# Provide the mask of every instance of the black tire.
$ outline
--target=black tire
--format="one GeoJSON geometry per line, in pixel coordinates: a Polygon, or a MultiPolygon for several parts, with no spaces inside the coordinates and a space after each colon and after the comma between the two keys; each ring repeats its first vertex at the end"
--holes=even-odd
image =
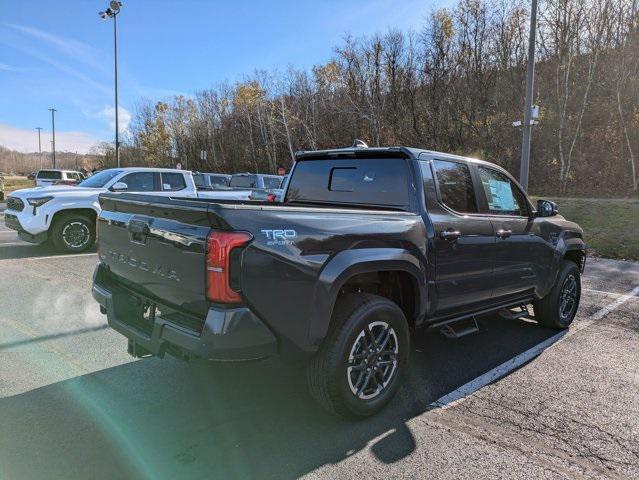
{"type": "Polygon", "coordinates": [[[307,374],[309,389],[315,400],[328,411],[349,418],[362,418],[370,416],[381,410],[393,397],[400,386],[401,377],[408,363],[410,338],[407,320],[398,305],[386,298],[370,294],[347,294],[337,301],[328,333],[319,351],[312,359],[308,367],[307,374]],[[379,352],[380,358],[365,346],[375,345],[379,348],[384,342],[384,349],[379,352]],[[379,344],[375,343],[368,334],[371,330],[379,344]],[[359,365],[348,367],[352,355],[351,364],[357,363],[359,365]],[[368,380],[369,385],[361,387],[368,380]]]}
{"type": "Polygon", "coordinates": [[[535,317],[540,325],[546,327],[561,330],[569,327],[575,316],[579,305],[581,290],[581,277],[579,268],[575,263],[569,260],[563,260],[560,269],[556,282],[551,291],[543,298],[534,302],[534,309],[535,317]]]}
{"type": "Polygon", "coordinates": [[[54,223],[50,231],[50,238],[53,244],[58,250],[72,253],[78,253],[86,251],[94,245],[95,241],[95,223],[86,216],[72,213],[63,214],[54,220],[54,223]]]}

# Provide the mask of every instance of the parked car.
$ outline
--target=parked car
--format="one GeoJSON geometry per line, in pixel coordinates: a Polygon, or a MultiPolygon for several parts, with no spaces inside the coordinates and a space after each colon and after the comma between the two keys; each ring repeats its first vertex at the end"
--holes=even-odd
{"type": "Polygon", "coordinates": [[[586,261],[582,228],[560,216],[554,202],[539,200],[535,206],[507,171],[487,162],[429,151],[400,147],[396,148],[357,148],[300,152],[289,178],[283,203],[267,206],[205,200],[107,194],[100,195],[101,212],[98,219],[100,261],[94,275],[93,293],[111,327],[128,338],[128,351],[135,357],[171,355],[188,360],[253,360],[276,355],[296,361],[308,356],[308,383],[313,397],[327,409],[345,416],[364,417],[378,412],[397,392],[408,364],[410,332],[417,328],[438,328],[453,339],[478,330],[474,315],[496,312],[509,319],[529,317],[528,305],[533,303],[534,317],[540,326],[563,330],[573,322],[581,294],[580,278],[586,261]]]}
{"type": "Polygon", "coordinates": [[[42,243],[50,239],[57,248],[69,252],[82,252],[92,247],[95,240],[95,219],[100,210],[98,195],[106,191],[146,193],[161,196],[171,196],[193,198],[210,196],[210,192],[197,192],[191,171],[153,168],[134,168],[107,169],[95,174],[75,186],[60,186],[38,187],[14,191],[7,199],[7,209],[5,213],[5,224],[18,232],[21,239],[33,243],[42,243]]]}
{"type": "Polygon", "coordinates": [[[260,174],[244,173],[233,174],[229,183],[229,187],[234,188],[239,188],[262,189],[269,190],[280,189],[283,184],[284,176],[260,174]]]}
{"type": "Polygon", "coordinates": [[[225,174],[205,173],[195,172],[193,176],[197,189],[211,189],[224,188],[228,187],[231,175],[225,174]]]}
{"type": "Polygon", "coordinates": [[[35,178],[36,186],[40,187],[53,185],[59,182],[76,182],[73,184],[80,182],[83,178],[81,173],[76,171],[70,170],[48,169],[38,170],[35,178]]]}

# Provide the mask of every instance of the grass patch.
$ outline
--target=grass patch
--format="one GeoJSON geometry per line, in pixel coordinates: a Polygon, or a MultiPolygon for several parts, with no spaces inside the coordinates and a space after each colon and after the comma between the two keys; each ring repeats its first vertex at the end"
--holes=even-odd
{"type": "Polygon", "coordinates": [[[639,199],[562,198],[547,198],[557,203],[560,214],[568,220],[578,223],[583,229],[589,255],[593,255],[611,258],[635,260],[639,260],[639,199]]]}
{"type": "Polygon", "coordinates": [[[24,188],[30,188],[35,186],[35,182],[33,180],[29,180],[25,177],[21,176],[4,176],[5,196],[8,196],[12,191],[24,188]]]}

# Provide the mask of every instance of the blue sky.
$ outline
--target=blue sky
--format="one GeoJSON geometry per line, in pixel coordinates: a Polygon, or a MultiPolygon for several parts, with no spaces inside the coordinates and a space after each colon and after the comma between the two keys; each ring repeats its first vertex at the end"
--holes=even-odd
{"type": "MultiPolygon", "coordinates": [[[[121,123],[125,126],[140,98],[160,99],[175,94],[190,95],[217,82],[237,80],[259,68],[284,70],[289,64],[300,69],[327,61],[346,33],[358,36],[394,28],[418,30],[430,9],[450,3],[444,0],[366,0],[204,1],[129,0],[118,17],[121,123]]],[[[50,137],[50,106],[56,107],[56,145],[58,149],[84,152],[97,141],[113,139],[113,64],[112,21],[102,21],[96,12],[106,7],[108,0],[45,1],[30,0],[3,6],[0,24],[0,144],[22,151],[37,151],[37,126],[43,127],[43,149],[48,150],[50,137]]]]}

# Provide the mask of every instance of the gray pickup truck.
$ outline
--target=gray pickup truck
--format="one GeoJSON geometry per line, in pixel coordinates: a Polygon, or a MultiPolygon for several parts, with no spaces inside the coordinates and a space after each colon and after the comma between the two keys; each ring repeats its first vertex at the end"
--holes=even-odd
{"type": "Polygon", "coordinates": [[[560,216],[553,202],[539,201],[534,206],[514,179],[505,170],[487,162],[412,148],[352,148],[298,153],[281,204],[172,198],[108,193],[100,195],[101,210],[98,220],[100,262],[95,272],[93,293],[113,328],[128,338],[130,354],[141,356],[170,354],[187,360],[250,360],[276,355],[296,361],[307,357],[309,390],[322,406],[341,415],[363,417],[379,411],[395,394],[408,363],[410,334],[415,328],[439,328],[454,338],[476,331],[475,315],[494,312],[512,318],[529,316],[546,328],[567,329],[576,314],[580,297],[580,277],[586,261],[582,229],[560,216]]]}

